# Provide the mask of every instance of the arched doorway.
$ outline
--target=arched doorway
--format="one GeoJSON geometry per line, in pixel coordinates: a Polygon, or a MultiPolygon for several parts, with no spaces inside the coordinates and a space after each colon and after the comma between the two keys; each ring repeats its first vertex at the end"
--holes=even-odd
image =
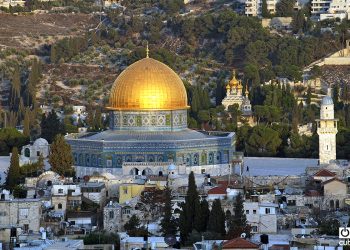
{"type": "Polygon", "coordinates": [[[145,176],[149,175],[152,175],[153,173],[151,169],[149,168],[147,168],[142,171],[142,175],[147,175],[145,176]]]}
{"type": "Polygon", "coordinates": [[[139,173],[139,169],[135,168],[134,168],[130,170],[130,175],[138,175],[139,173]]]}
{"type": "Polygon", "coordinates": [[[341,208],[340,207],[340,203],[339,200],[336,200],[335,207],[337,209],[341,208]]]}
{"type": "Polygon", "coordinates": [[[330,200],[330,207],[333,211],[334,207],[334,200],[330,200]]]}

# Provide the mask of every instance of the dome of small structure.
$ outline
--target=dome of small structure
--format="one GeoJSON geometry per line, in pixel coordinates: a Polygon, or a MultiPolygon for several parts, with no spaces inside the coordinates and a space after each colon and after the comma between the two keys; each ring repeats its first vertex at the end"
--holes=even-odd
{"type": "Polygon", "coordinates": [[[322,100],[321,105],[333,105],[333,99],[329,96],[325,96],[322,100]]]}
{"type": "Polygon", "coordinates": [[[35,146],[40,146],[38,147],[43,146],[47,146],[49,144],[47,140],[43,138],[38,138],[38,140],[37,138],[33,144],[35,146]]]}
{"type": "Polygon", "coordinates": [[[175,165],[174,164],[170,164],[168,167],[168,171],[173,171],[177,169],[175,165]]]}

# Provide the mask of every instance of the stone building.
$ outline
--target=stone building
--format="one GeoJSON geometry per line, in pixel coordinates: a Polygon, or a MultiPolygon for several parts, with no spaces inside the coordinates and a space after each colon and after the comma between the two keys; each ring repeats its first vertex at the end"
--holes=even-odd
{"type": "Polygon", "coordinates": [[[277,209],[278,205],[274,203],[267,202],[263,203],[257,202],[253,202],[246,201],[244,204],[244,208],[246,212],[247,222],[249,224],[252,226],[252,233],[277,233],[277,209]]]}
{"type": "Polygon", "coordinates": [[[116,232],[121,231],[122,227],[123,227],[122,220],[122,206],[118,204],[120,203],[110,201],[104,208],[103,213],[103,223],[104,229],[108,232],[116,232]]]}
{"type": "Polygon", "coordinates": [[[100,205],[100,207],[104,206],[104,205],[106,201],[106,188],[104,183],[94,182],[86,182],[88,183],[84,183],[80,184],[81,194],[82,192],[83,197],[84,197],[90,200],[95,203],[100,205]]]}
{"type": "Polygon", "coordinates": [[[331,95],[331,91],[332,90],[328,89],[328,95],[323,98],[321,104],[320,115],[320,119],[316,119],[317,125],[317,132],[319,136],[319,163],[320,165],[324,164],[328,164],[335,160],[336,160],[336,135],[338,131],[337,126],[338,119],[334,119],[334,106],[333,101],[331,95]]]}
{"type": "Polygon", "coordinates": [[[76,209],[77,208],[81,205],[82,200],[81,199],[81,195],[82,195],[80,187],[77,185],[53,185],[51,191],[51,203],[55,210],[56,214],[61,214],[62,217],[64,217],[67,209],[72,210],[76,209]]]}
{"type": "Polygon", "coordinates": [[[49,154],[49,144],[46,139],[42,138],[39,138],[35,140],[33,144],[29,144],[22,147],[20,158],[20,165],[28,164],[37,162],[39,158],[40,154],[41,155],[45,158],[47,158],[49,154]]]}
{"type": "Polygon", "coordinates": [[[10,241],[11,229],[16,229],[15,232],[16,235],[22,234],[39,233],[41,214],[41,203],[40,199],[4,199],[0,201],[0,241],[8,242],[10,241]]]}

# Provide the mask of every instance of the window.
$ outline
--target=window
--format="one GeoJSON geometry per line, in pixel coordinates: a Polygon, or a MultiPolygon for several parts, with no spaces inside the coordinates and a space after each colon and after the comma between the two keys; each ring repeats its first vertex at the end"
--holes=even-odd
{"type": "Polygon", "coordinates": [[[62,204],[60,202],[58,205],[58,209],[62,209],[62,204]]]}
{"type": "Polygon", "coordinates": [[[249,214],[249,210],[246,210],[246,214],[249,214]]]}
{"type": "Polygon", "coordinates": [[[37,155],[39,158],[40,154],[40,151],[37,151],[37,155]]]}
{"type": "Polygon", "coordinates": [[[29,230],[29,224],[25,224],[23,225],[24,227],[24,232],[28,232],[29,230]]]}
{"type": "Polygon", "coordinates": [[[253,210],[253,214],[256,214],[257,211],[255,210],[253,210]]]}
{"type": "Polygon", "coordinates": [[[22,208],[24,209],[20,209],[19,212],[20,216],[25,217],[27,218],[29,213],[29,209],[27,208],[22,208]]]}
{"type": "Polygon", "coordinates": [[[114,211],[109,211],[109,219],[113,219],[114,217],[114,211]]]}
{"type": "Polygon", "coordinates": [[[2,216],[6,216],[7,215],[6,211],[0,211],[0,218],[2,216]]]}
{"type": "Polygon", "coordinates": [[[130,209],[124,209],[123,212],[123,214],[130,214],[131,213],[130,209]]]}
{"type": "Polygon", "coordinates": [[[265,208],[265,214],[270,214],[270,208],[265,208]]]}
{"type": "Polygon", "coordinates": [[[112,167],[112,160],[107,160],[107,167],[112,167]]]}
{"type": "Polygon", "coordinates": [[[252,226],[252,232],[257,232],[257,226],[252,226]]]}
{"type": "Polygon", "coordinates": [[[70,221],[70,223],[69,221],[70,225],[75,225],[75,221],[70,221]]]}
{"type": "Polygon", "coordinates": [[[63,194],[63,189],[58,189],[58,193],[61,194],[63,194]]]}
{"type": "Polygon", "coordinates": [[[127,188],[124,188],[123,192],[124,190],[124,194],[127,194],[128,192],[127,188]]]}

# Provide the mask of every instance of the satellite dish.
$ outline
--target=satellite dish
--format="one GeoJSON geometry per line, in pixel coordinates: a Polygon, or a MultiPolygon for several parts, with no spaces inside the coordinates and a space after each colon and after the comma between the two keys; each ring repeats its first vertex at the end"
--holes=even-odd
{"type": "Polygon", "coordinates": [[[246,233],[242,233],[241,236],[241,238],[246,238],[246,233]]]}
{"type": "Polygon", "coordinates": [[[42,227],[40,227],[39,231],[40,233],[45,232],[45,229],[42,227]]]}
{"type": "Polygon", "coordinates": [[[175,236],[173,235],[168,235],[164,237],[165,244],[166,243],[168,246],[172,246],[176,244],[177,240],[175,236]]]}
{"type": "Polygon", "coordinates": [[[45,191],[42,189],[41,188],[38,192],[39,197],[40,196],[44,196],[45,195],[45,191]]]}

